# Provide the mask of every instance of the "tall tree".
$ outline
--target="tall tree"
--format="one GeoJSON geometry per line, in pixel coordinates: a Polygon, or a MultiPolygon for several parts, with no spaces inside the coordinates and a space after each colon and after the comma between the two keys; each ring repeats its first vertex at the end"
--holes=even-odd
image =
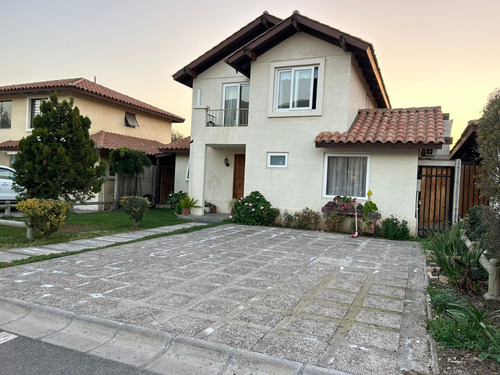
{"type": "Polygon", "coordinates": [[[500,257],[500,155],[500,90],[496,89],[489,97],[478,126],[478,149],[481,160],[481,164],[478,184],[482,195],[489,199],[490,203],[489,209],[485,213],[485,217],[483,221],[486,225],[486,237],[491,249],[500,257]]]}
{"type": "Polygon", "coordinates": [[[17,169],[14,181],[17,186],[13,187],[20,193],[22,198],[40,198],[55,199],[62,198],[68,201],[79,202],[92,198],[100,189],[104,181],[105,169],[105,163],[100,162],[94,142],[90,139],[89,132],[91,122],[88,117],[80,115],[78,107],[73,107],[74,103],[73,98],[59,102],[57,93],[53,93],[48,101],[43,102],[40,107],[41,114],[34,118],[32,134],[19,141],[19,150],[12,168],[17,169]]]}

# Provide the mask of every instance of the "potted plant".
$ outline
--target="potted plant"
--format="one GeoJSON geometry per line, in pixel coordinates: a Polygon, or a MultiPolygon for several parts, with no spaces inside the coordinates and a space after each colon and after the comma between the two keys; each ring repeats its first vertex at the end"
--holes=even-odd
{"type": "Polygon", "coordinates": [[[217,209],[216,205],[212,204],[210,210],[211,213],[217,213],[217,209]]]}
{"type": "Polygon", "coordinates": [[[205,202],[204,208],[204,212],[206,213],[210,213],[212,208],[212,204],[211,203],[207,201],[208,202],[205,202]]]}
{"type": "Polygon", "coordinates": [[[363,222],[365,228],[368,233],[374,233],[376,225],[377,220],[380,219],[381,215],[376,204],[371,200],[372,193],[371,190],[368,193],[368,201],[364,204],[362,208],[363,222]]]}
{"type": "Polygon", "coordinates": [[[194,207],[196,208],[200,208],[202,206],[197,205],[198,200],[190,197],[187,193],[183,198],[179,200],[179,204],[182,209],[182,216],[186,216],[190,214],[190,209],[194,207]]]}

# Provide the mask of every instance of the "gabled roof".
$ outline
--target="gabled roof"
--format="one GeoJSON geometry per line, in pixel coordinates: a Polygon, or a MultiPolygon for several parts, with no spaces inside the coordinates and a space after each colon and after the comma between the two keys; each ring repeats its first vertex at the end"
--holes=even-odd
{"type": "Polygon", "coordinates": [[[5,141],[0,143],[0,150],[5,151],[18,151],[18,149],[19,141],[8,140],[10,141],[5,141]]]}
{"type": "Polygon", "coordinates": [[[341,48],[346,52],[353,53],[360,66],[377,102],[377,106],[381,108],[390,108],[390,103],[376,58],[373,46],[369,43],[346,33],[301,15],[296,10],[292,15],[275,26],[262,34],[236,51],[226,59],[227,63],[248,77],[250,77],[250,64],[260,56],[296,33],[303,32],[325,41],[341,48]]]}
{"type": "Polygon", "coordinates": [[[454,146],[450,152],[449,159],[461,159],[465,156],[475,159],[479,156],[477,150],[477,132],[479,124],[479,120],[470,120],[467,126],[464,130],[460,138],[454,146]]]}
{"type": "Polygon", "coordinates": [[[191,139],[189,136],[176,141],[172,142],[160,148],[159,152],[174,151],[181,151],[183,150],[188,151],[190,148],[191,139]]]}
{"type": "Polygon", "coordinates": [[[363,145],[369,147],[434,148],[440,148],[448,141],[445,137],[444,117],[440,107],[425,107],[421,108],[395,109],[366,109],[360,110],[352,125],[348,131],[343,133],[335,132],[321,132],[315,139],[316,147],[350,147],[363,145]]]}
{"type": "Polygon", "coordinates": [[[104,131],[101,131],[90,136],[95,143],[97,149],[112,150],[122,147],[126,147],[135,150],[143,151],[149,155],[155,155],[159,153],[159,149],[166,146],[166,144],[157,141],[130,136],[104,131]]]}
{"type": "Polygon", "coordinates": [[[143,102],[83,78],[72,78],[70,79],[64,79],[40,82],[0,86],[0,95],[13,94],[28,94],[51,93],[55,91],[66,90],[79,93],[122,105],[127,107],[154,115],[154,116],[170,120],[175,123],[180,123],[184,122],[184,118],[176,115],[143,102]]]}
{"type": "Polygon", "coordinates": [[[264,32],[282,20],[265,12],[263,14],[211,49],[181,69],[173,75],[173,79],[189,87],[192,87],[193,79],[198,75],[225,58],[232,53],[264,32]]]}

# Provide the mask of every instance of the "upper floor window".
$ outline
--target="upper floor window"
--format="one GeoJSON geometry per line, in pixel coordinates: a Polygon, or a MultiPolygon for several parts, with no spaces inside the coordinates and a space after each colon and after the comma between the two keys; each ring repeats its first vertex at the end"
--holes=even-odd
{"type": "Polygon", "coordinates": [[[293,60],[274,62],[270,64],[268,116],[273,117],[322,116],[325,67],[325,58],[312,58],[308,59],[293,60]]]}
{"type": "Polygon", "coordinates": [[[29,130],[33,129],[33,121],[36,116],[41,114],[40,106],[44,100],[47,100],[47,98],[30,98],[29,101],[29,109],[28,128],[29,130]]]}
{"type": "Polygon", "coordinates": [[[318,66],[299,67],[280,69],[277,70],[276,85],[276,98],[275,100],[276,110],[315,110],[316,106],[318,85],[318,66]]]}
{"type": "Polygon", "coordinates": [[[324,165],[324,191],[323,195],[326,197],[347,196],[366,199],[367,195],[368,187],[369,159],[369,155],[340,155],[326,154],[324,165]]]}
{"type": "Polygon", "coordinates": [[[248,125],[249,94],[249,83],[235,83],[233,84],[224,84],[223,87],[223,125],[248,125]]]}
{"type": "Polygon", "coordinates": [[[11,128],[12,106],[12,101],[0,101],[0,129],[7,129],[11,128]]]}
{"type": "Polygon", "coordinates": [[[269,152],[268,154],[267,152],[267,167],[270,168],[287,168],[288,164],[288,153],[273,153],[269,152]]]}
{"type": "Polygon", "coordinates": [[[125,114],[125,126],[134,128],[139,126],[135,114],[127,112],[125,114]]]}

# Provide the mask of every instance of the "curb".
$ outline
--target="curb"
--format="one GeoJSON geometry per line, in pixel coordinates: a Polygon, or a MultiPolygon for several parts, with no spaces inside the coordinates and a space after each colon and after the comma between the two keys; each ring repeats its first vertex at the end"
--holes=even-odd
{"type": "Polygon", "coordinates": [[[161,374],[211,374],[256,373],[263,375],[350,375],[339,371],[268,356],[264,354],[236,348],[210,341],[181,335],[174,336],[168,333],[82,314],[77,314],[53,307],[43,306],[28,302],[0,296],[0,329],[56,345],[87,353],[161,374]]]}

